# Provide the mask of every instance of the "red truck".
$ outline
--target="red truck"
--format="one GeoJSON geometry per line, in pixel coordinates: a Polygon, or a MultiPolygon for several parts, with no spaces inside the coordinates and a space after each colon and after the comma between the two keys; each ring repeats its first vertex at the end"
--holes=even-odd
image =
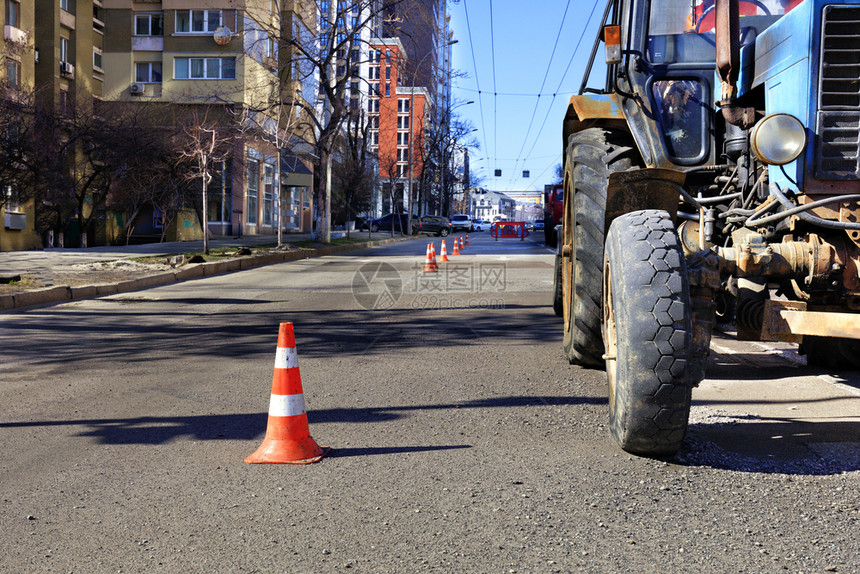
{"type": "Polygon", "coordinates": [[[547,186],[545,191],[544,206],[544,227],[545,241],[547,245],[556,245],[555,226],[563,223],[563,198],[564,188],[563,183],[551,186],[547,186]]]}

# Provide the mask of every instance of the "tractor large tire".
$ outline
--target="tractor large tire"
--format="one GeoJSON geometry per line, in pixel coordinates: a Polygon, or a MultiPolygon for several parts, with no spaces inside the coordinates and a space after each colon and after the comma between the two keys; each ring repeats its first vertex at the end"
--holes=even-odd
{"type": "Polygon", "coordinates": [[[631,136],[624,131],[590,128],[570,136],[566,153],[564,185],[564,220],[561,234],[563,247],[562,272],[564,329],[563,346],[568,359],[572,363],[595,367],[602,366],[603,345],[601,334],[601,299],[606,197],[609,177],[611,173],[629,170],[643,165],[631,136]]]}
{"type": "Polygon", "coordinates": [[[627,452],[647,456],[666,456],[675,454],[680,447],[687,428],[691,399],[690,362],[693,354],[692,333],[692,309],[685,261],[679,238],[669,215],[664,211],[649,210],[625,214],[613,222],[608,233],[604,266],[604,335],[606,367],[609,384],[610,429],[616,442],[627,452]]]}

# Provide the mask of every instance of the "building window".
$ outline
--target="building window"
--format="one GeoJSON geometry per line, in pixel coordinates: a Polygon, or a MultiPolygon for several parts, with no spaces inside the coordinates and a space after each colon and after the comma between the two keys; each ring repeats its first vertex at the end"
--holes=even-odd
{"type": "Polygon", "coordinates": [[[6,0],[6,25],[8,25],[16,28],[20,28],[20,3],[16,0],[6,0]]]}
{"type": "Polygon", "coordinates": [[[66,11],[70,10],[69,9],[69,1],[67,0],[60,0],[60,8],[66,11]]]}
{"type": "Polygon", "coordinates": [[[17,60],[7,57],[6,64],[6,83],[9,88],[17,90],[21,88],[21,63],[17,60]]]}
{"type": "Polygon", "coordinates": [[[377,115],[373,115],[369,117],[369,127],[372,129],[378,129],[379,127],[379,116],[377,115]]]}
{"type": "Polygon", "coordinates": [[[409,116],[405,115],[401,116],[397,116],[397,128],[400,129],[409,129],[409,116]]]}
{"type": "Polygon", "coordinates": [[[379,100],[377,99],[372,99],[368,100],[368,113],[379,113],[379,100]]]}
{"type": "Polygon", "coordinates": [[[247,164],[247,174],[246,178],[247,182],[247,223],[250,225],[256,225],[257,221],[258,182],[259,180],[259,161],[248,157],[247,164]]]}
{"type": "Polygon", "coordinates": [[[378,96],[379,94],[379,83],[377,82],[369,82],[369,94],[378,96]]]}
{"type": "Polygon", "coordinates": [[[386,66],[385,79],[387,80],[391,79],[391,68],[390,66],[386,66]]]}
{"type": "Polygon", "coordinates": [[[174,79],[236,79],[236,68],[235,57],[211,58],[196,58],[178,57],[174,59],[174,79]]]}
{"type": "Polygon", "coordinates": [[[379,80],[379,73],[380,71],[379,66],[372,66],[370,67],[369,68],[369,74],[368,79],[371,80],[379,80]]]}
{"type": "Polygon", "coordinates": [[[397,135],[397,146],[409,146],[409,132],[398,132],[397,135]]]}
{"type": "Polygon", "coordinates": [[[100,49],[93,47],[93,67],[95,71],[100,72],[104,71],[102,63],[102,53],[100,49]]]}
{"type": "Polygon", "coordinates": [[[134,34],[137,36],[163,36],[163,14],[137,14],[135,17],[135,29],[134,34]]]}
{"type": "Polygon", "coordinates": [[[410,109],[410,99],[398,99],[398,113],[409,113],[410,109]]]}
{"type": "Polygon", "coordinates": [[[177,33],[200,33],[213,32],[221,25],[222,19],[222,10],[176,10],[176,24],[175,28],[177,33]]]}
{"type": "Polygon", "coordinates": [[[370,145],[373,146],[378,146],[379,140],[379,135],[377,131],[374,131],[370,133],[370,145]]]}
{"type": "Polygon", "coordinates": [[[135,82],[144,83],[162,83],[162,62],[137,62],[135,65],[135,82]]]}
{"type": "Polygon", "coordinates": [[[265,162],[264,167],[263,183],[264,187],[263,208],[263,225],[270,226],[277,220],[273,217],[274,211],[274,165],[265,162]]]}
{"type": "Polygon", "coordinates": [[[390,97],[390,84],[385,83],[385,97],[390,97]]]}
{"type": "Polygon", "coordinates": [[[408,162],[408,148],[399,148],[401,149],[397,149],[397,162],[400,163],[408,162]]]}
{"type": "Polygon", "coordinates": [[[70,113],[70,105],[69,92],[66,90],[61,90],[59,94],[59,112],[61,116],[68,116],[70,113]]]}
{"type": "Polygon", "coordinates": [[[65,63],[69,63],[69,51],[70,43],[68,38],[62,37],[60,39],[60,61],[65,63]]]}

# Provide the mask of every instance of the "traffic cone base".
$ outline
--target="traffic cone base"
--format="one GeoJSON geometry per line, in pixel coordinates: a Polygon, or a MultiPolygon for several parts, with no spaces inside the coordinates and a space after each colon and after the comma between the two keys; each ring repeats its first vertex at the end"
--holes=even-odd
{"type": "Polygon", "coordinates": [[[256,452],[244,459],[246,463],[255,464],[311,464],[317,462],[330,452],[330,447],[320,446],[309,436],[299,440],[266,438],[256,452]]]}
{"type": "Polygon", "coordinates": [[[269,410],[266,436],[259,448],[251,455],[244,459],[246,463],[269,464],[310,464],[318,461],[330,451],[330,447],[321,447],[310,437],[298,362],[292,323],[281,323],[279,333],[269,410]]]}

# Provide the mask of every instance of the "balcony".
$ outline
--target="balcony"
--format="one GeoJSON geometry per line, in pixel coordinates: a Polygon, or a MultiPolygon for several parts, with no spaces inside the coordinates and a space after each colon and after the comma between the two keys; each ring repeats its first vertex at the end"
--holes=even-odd
{"type": "Polygon", "coordinates": [[[19,44],[26,44],[28,35],[25,31],[19,28],[9,25],[5,25],[4,30],[4,39],[8,42],[19,44]]]}
{"type": "Polygon", "coordinates": [[[60,8],[60,25],[67,28],[71,30],[75,30],[76,26],[76,19],[75,15],[68,12],[60,8]]]}
{"type": "Polygon", "coordinates": [[[164,40],[163,36],[134,36],[132,39],[132,50],[137,51],[155,51],[162,52],[164,49],[164,40]]]}

